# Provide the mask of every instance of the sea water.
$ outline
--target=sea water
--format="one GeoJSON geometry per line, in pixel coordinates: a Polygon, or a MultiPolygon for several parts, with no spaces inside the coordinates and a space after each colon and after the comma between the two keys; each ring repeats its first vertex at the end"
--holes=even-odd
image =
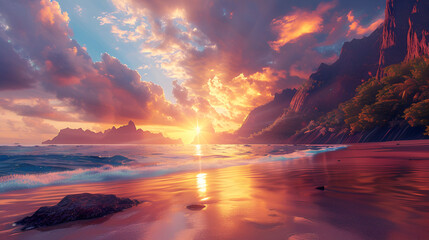
{"type": "Polygon", "coordinates": [[[269,145],[262,144],[260,145],[54,145],[32,146],[0,146],[0,192],[54,185],[63,185],[83,183],[111,181],[122,179],[131,179],[153,177],[174,173],[207,169],[219,168],[265,162],[280,161],[287,161],[303,157],[309,157],[322,152],[338,150],[347,146],[339,145],[269,145]]]}

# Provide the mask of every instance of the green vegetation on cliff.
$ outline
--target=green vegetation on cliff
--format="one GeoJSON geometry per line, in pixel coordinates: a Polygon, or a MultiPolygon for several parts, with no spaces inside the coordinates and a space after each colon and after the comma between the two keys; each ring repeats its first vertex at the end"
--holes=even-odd
{"type": "Polygon", "coordinates": [[[425,126],[426,130],[425,134],[429,135],[429,58],[419,58],[412,61],[390,66],[385,69],[385,77],[380,79],[372,78],[361,84],[356,90],[355,96],[350,100],[340,104],[338,108],[324,115],[316,122],[311,122],[303,131],[312,130],[318,126],[324,127],[332,132],[341,129],[346,129],[351,133],[355,133],[373,129],[378,126],[385,126],[400,121],[407,121],[410,126],[425,126]]]}

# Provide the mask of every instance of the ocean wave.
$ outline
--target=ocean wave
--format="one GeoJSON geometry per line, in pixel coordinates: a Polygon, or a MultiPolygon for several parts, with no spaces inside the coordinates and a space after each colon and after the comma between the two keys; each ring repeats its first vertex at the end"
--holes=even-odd
{"type": "Polygon", "coordinates": [[[134,160],[128,158],[120,155],[116,155],[111,157],[97,156],[68,155],[64,154],[46,154],[36,155],[27,154],[23,155],[0,155],[0,176],[4,176],[14,174],[42,173],[66,171],[84,168],[90,168],[101,167],[105,165],[118,166],[128,164],[134,161],[134,160]]]}
{"type": "MultiPolygon", "coordinates": [[[[54,185],[75,184],[93,182],[100,182],[123,179],[128,179],[143,178],[159,176],[173,173],[191,171],[199,171],[201,164],[204,169],[222,168],[234,166],[276,161],[282,161],[295,159],[305,157],[310,157],[316,154],[329,151],[334,151],[347,146],[332,146],[328,147],[322,147],[314,149],[301,150],[294,152],[281,155],[278,154],[274,155],[260,156],[248,159],[240,158],[224,160],[221,158],[203,159],[200,163],[195,156],[191,159],[185,159],[180,161],[152,164],[141,164],[135,163],[131,165],[124,165],[124,163],[128,163],[132,160],[122,156],[106,157],[84,157],[80,156],[79,161],[87,162],[89,158],[90,163],[92,158],[95,159],[96,164],[103,164],[103,166],[76,169],[45,173],[27,174],[12,174],[0,177],[0,192],[54,185]]],[[[63,156],[67,159],[72,158],[76,161],[76,156],[63,156]]]]}

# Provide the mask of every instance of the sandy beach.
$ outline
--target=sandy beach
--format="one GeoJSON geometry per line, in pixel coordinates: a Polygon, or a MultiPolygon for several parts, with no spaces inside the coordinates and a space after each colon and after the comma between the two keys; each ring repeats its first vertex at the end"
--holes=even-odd
{"type": "Polygon", "coordinates": [[[152,178],[46,187],[0,193],[0,239],[189,239],[385,239],[427,239],[429,235],[427,224],[429,220],[429,140],[397,142],[354,144],[345,149],[318,154],[314,157],[205,170],[175,174],[152,178]],[[66,223],[61,225],[22,232],[11,224],[23,217],[31,214],[41,206],[54,205],[66,195],[83,192],[112,194],[147,201],[138,206],[103,218],[66,223]],[[205,204],[206,208],[200,211],[191,211],[185,207],[191,204],[205,204]],[[314,189],[319,186],[326,186],[324,191],[314,189]]]}

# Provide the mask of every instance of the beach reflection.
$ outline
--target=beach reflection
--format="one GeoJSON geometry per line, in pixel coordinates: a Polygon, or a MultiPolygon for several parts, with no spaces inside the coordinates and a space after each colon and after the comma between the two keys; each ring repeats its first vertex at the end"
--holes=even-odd
{"type": "Polygon", "coordinates": [[[199,195],[200,201],[205,201],[209,199],[210,198],[206,196],[207,188],[207,183],[206,178],[207,174],[205,173],[200,173],[196,175],[197,181],[197,187],[199,195]]]}
{"type": "Polygon", "coordinates": [[[206,194],[207,190],[207,182],[206,180],[207,174],[202,172],[202,163],[201,156],[203,155],[201,150],[201,146],[202,145],[198,144],[196,145],[195,146],[195,155],[198,158],[199,172],[196,176],[197,187],[199,200],[201,201],[205,201],[209,199],[206,194]]]}

